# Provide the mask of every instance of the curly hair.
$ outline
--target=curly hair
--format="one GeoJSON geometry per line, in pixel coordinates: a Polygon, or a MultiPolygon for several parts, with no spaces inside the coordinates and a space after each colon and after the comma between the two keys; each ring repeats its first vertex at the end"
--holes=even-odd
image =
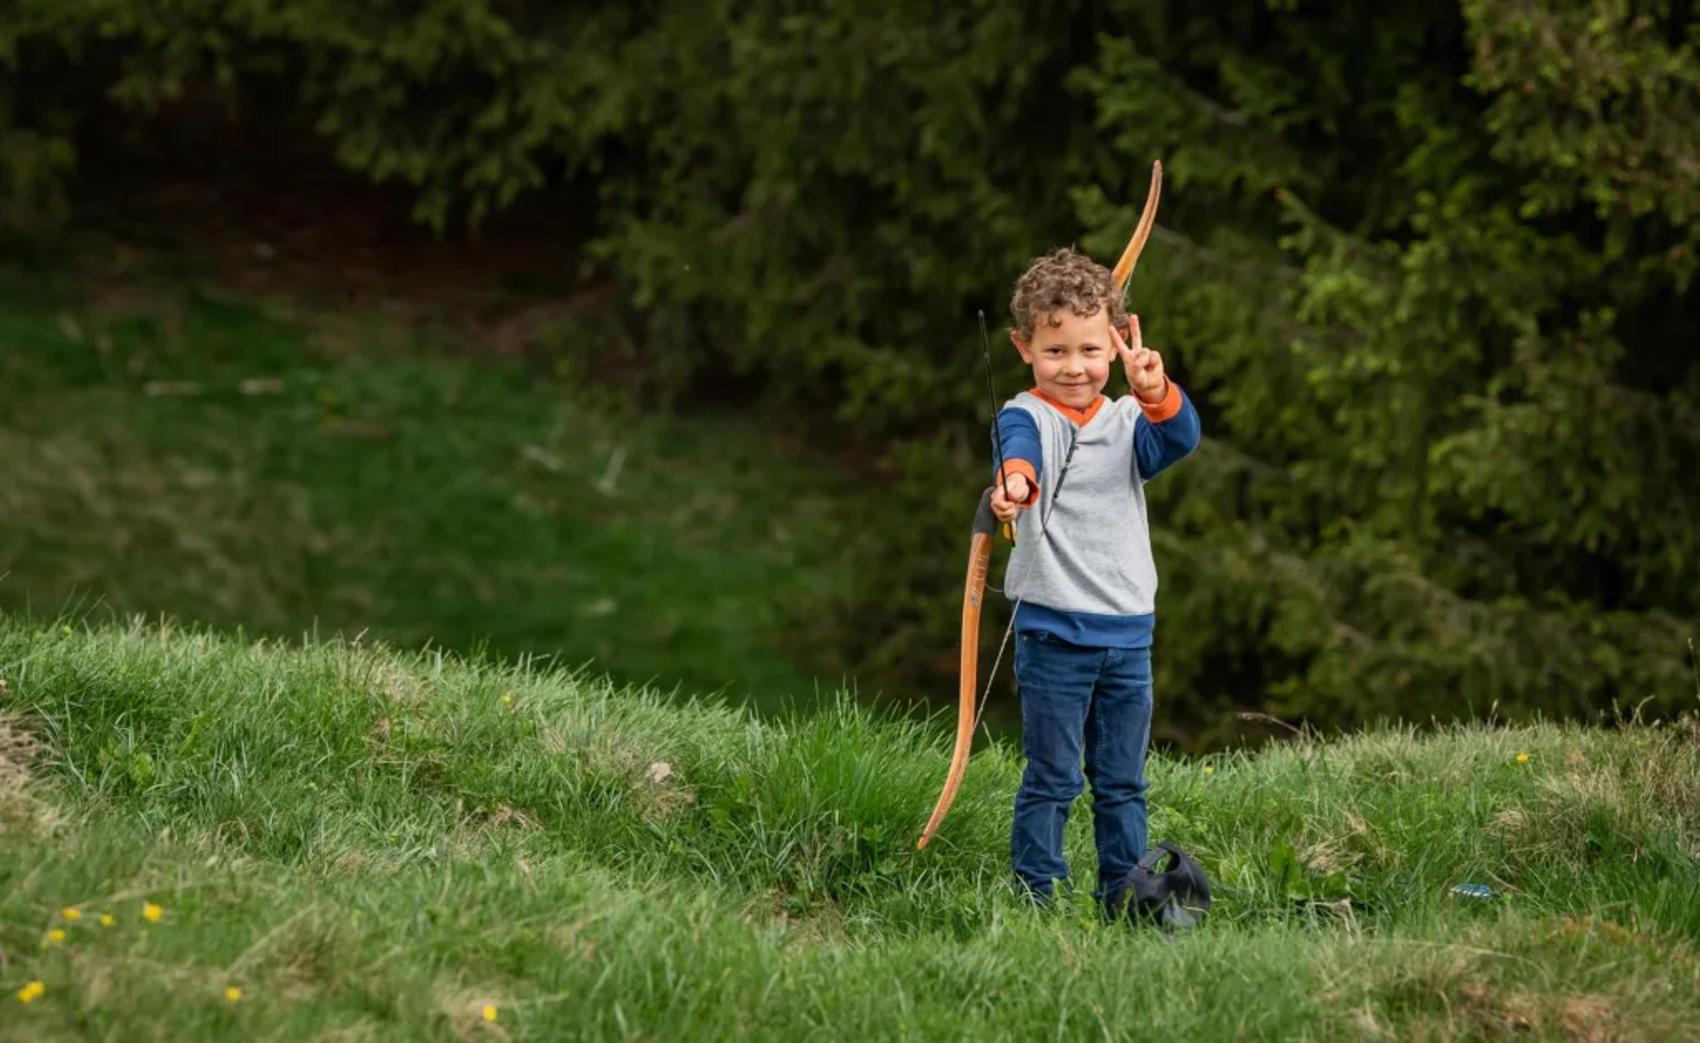
{"type": "Polygon", "coordinates": [[[1117,326],[1126,319],[1120,296],[1113,291],[1111,271],[1071,248],[1060,248],[1034,260],[1016,283],[1010,305],[1014,325],[1024,339],[1033,336],[1035,321],[1042,315],[1053,315],[1066,307],[1082,318],[1094,315],[1102,308],[1107,308],[1110,323],[1117,326]]]}

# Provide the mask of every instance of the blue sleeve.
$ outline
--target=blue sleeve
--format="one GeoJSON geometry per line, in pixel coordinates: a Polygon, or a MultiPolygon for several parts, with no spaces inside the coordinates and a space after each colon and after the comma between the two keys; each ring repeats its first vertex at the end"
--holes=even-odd
{"type": "MultiPolygon", "coordinates": [[[[1043,474],[1042,446],[1036,422],[1028,412],[1019,408],[1011,407],[1003,410],[997,416],[997,425],[1001,434],[1004,458],[1025,460],[1033,466],[1036,483],[1043,474]]],[[[993,442],[994,481],[998,479],[996,459],[997,444],[993,442]]]]}
{"type": "Polygon", "coordinates": [[[1182,459],[1195,449],[1201,438],[1200,418],[1190,400],[1179,387],[1183,407],[1175,416],[1155,424],[1142,415],[1137,418],[1135,426],[1135,454],[1138,473],[1145,480],[1153,479],[1163,470],[1182,459]]]}

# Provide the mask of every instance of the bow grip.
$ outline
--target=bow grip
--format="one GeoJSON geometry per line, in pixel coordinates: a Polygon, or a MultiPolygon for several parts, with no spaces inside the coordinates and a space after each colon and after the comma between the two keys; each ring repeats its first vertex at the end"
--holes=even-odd
{"type": "MultiPolygon", "coordinates": [[[[973,535],[985,535],[989,537],[998,529],[999,524],[992,508],[992,498],[996,487],[988,487],[983,494],[975,515],[972,531],[973,535]]],[[[1003,526],[1005,535],[1014,540],[1007,523],[1003,526]]]]}

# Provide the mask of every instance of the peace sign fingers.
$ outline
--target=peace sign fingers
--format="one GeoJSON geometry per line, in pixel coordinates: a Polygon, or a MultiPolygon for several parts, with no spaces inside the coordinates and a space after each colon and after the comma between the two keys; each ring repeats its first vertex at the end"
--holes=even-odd
{"type": "Polygon", "coordinates": [[[1126,339],[1115,325],[1110,326],[1112,341],[1121,360],[1131,389],[1137,389],[1140,382],[1139,374],[1144,370],[1147,351],[1144,347],[1137,316],[1130,316],[1128,322],[1128,334],[1126,339]]]}
{"type": "Polygon", "coordinates": [[[1160,354],[1156,350],[1147,348],[1144,343],[1137,315],[1130,315],[1128,321],[1128,336],[1125,341],[1115,326],[1111,328],[1112,337],[1122,361],[1131,391],[1145,399],[1147,392],[1159,392],[1167,386],[1160,354]]]}
{"type": "Polygon", "coordinates": [[[1133,338],[1136,328],[1130,324],[1128,337],[1124,338],[1121,330],[1112,324],[1109,328],[1113,348],[1125,367],[1130,364],[1133,354],[1133,350],[1128,342],[1133,338]]]}

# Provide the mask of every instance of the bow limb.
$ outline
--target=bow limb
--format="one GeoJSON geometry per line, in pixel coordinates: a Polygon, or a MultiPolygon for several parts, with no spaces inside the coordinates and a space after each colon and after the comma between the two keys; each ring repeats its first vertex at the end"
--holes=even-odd
{"type": "Polygon", "coordinates": [[[917,845],[917,850],[925,848],[949,811],[965,774],[976,720],[976,692],[979,632],[982,605],[994,534],[997,523],[991,508],[992,489],[987,489],[982,497],[974,519],[964,594],[961,630],[961,655],[959,673],[959,716],[953,752],[946,781],[917,845]]]}
{"type": "Polygon", "coordinates": [[[1143,250],[1153,225],[1161,191],[1162,171],[1161,161],[1155,161],[1153,167],[1147,199],[1134,232],[1112,272],[1113,291],[1118,295],[1124,292],[1139,256],[1143,250]]]}

